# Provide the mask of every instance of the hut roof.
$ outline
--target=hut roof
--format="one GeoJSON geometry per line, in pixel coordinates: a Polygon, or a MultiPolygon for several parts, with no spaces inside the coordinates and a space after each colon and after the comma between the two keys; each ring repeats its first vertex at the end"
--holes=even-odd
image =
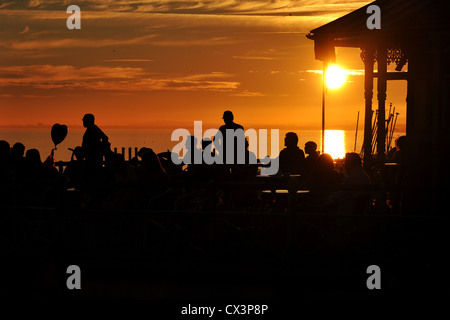
{"type": "Polygon", "coordinates": [[[381,38],[384,43],[395,42],[403,42],[414,39],[414,37],[419,36],[425,32],[431,32],[434,30],[450,30],[450,20],[448,17],[450,13],[450,2],[446,0],[377,0],[340,18],[318,28],[311,30],[307,37],[316,41],[321,39],[334,40],[334,46],[353,47],[362,47],[381,38]],[[371,14],[367,12],[367,8],[371,5],[376,5],[380,7],[381,11],[381,30],[372,30],[368,29],[366,23],[371,14]]]}

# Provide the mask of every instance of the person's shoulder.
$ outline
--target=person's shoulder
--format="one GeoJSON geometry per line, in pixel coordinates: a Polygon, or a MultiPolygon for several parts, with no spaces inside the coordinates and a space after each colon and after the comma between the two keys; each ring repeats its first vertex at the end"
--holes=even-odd
{"type": "Polygon", "coordinates": [[[303,150],[301,149],[297,146],[295,150],[296,153],[304,158],[305,157],[304,154],[303,150]]]}

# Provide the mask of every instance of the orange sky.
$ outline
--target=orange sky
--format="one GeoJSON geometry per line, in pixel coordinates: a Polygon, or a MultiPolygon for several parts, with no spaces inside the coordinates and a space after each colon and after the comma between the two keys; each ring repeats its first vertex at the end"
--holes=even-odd
{"type": "MultiPolygon", "coordinates": [[[[145,1],[121,0],[81,0],[74,3],[81,8],[81,30],[68,30],[66,26],[68,4],[58,0],[5,0],[0,5],[0,126],[29,125],[61,123],[80,126],[83,113],[94,113],[98,124],[105,126],[137,126],[159,128],[192,128],[194,120],[202,120],[205,126],[216,127],[221,125],[222,112],[228,109],[234,112],[236,122],[243,124],[245,128],[282,128],[321,129],[321,75],[315,71],[321,69],[321,62],[314,59],[313,42],[304,36],[311,30],[364,5],[370,1],[264,0],[245,1],[239,0],[174,1],[168,0],[145,1]]],[[[327,92],[327,127],[337,129],[354,129],[357,111],[363,112],[363,65],[359,57],[359,49],[337,48],[337,63],[352,71],[343,89],[327,92]]],[[[406,85],[402,82],[389,82],[387,103],[392,102],[401,113],[399,124],[404,123],[405,111],[406,85]]]]}

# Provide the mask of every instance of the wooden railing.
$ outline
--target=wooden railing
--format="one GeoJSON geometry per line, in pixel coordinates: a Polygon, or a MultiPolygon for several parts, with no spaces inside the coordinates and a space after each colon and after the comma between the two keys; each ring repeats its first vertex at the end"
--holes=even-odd
{"type": "MultiPolygon", "coordinates": [[[[127,162],[128,161],[129,161],[138,155],[139,148],[137,147],[132,148],[132,147],[125,148],[125,147],[120,148],[121,152],[119,153],[119,149],[119,148],[115,147],[114,147],[112,152],[117,153],[122,154],[127,162]]],[[[56,163],[55,161],[55,166],[57,169],[59,173],[63,173],[65,166],[66,168],[69,163],[70,165],[70,161],[57,161],[56,163]]]]}

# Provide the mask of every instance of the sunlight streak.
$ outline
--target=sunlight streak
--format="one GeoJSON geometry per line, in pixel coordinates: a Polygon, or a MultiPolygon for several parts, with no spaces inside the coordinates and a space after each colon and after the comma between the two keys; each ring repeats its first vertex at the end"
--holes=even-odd
{"type": "Polygon", "coordinates": [[[325,153],[326,153],[330,154],[333,159],[343,159],[345,156],[346,151],[345,148],[345,134],[344,130],[325,130],[325,153]]]}

